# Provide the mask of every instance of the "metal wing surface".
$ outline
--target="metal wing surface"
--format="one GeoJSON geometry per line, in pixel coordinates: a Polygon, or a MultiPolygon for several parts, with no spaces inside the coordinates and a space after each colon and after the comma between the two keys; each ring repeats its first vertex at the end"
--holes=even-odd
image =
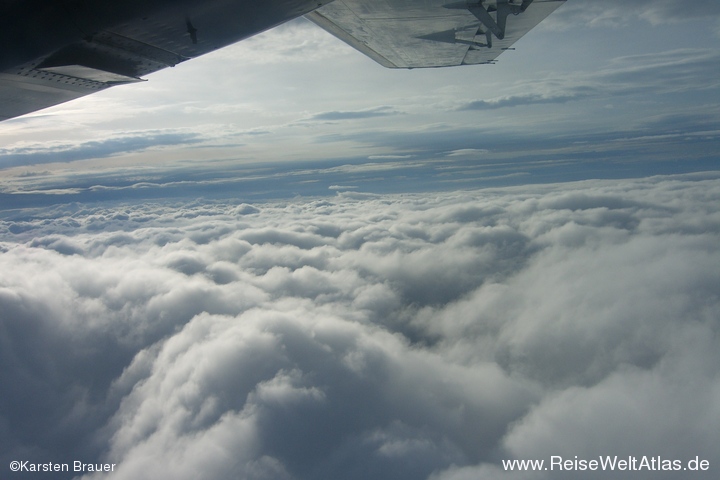
{"type": "Polygon", "coordinates": [[[566,0],[499,0],[476,2],[449,0],[336,0],[305,16],[310,20],[384,66],[391,68],[420,68],[483,64],[491,63],[503,52],[560,6],[566,0]]]}
{"type": "Polygon", "coordinates": [[[141,77],[236,42],[313,10],[324,0],[8,0],[0,2],[0,121],[61,103],[117,85],[141,81],[141,77]]]}

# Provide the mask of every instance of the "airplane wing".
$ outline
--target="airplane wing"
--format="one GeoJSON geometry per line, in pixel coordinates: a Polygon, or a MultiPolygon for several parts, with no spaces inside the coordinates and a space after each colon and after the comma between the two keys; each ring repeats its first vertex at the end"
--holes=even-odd
{"type": "Polygon", "coordinates": [[[338,0],[323,6],[324,0],[154,0],[132,1],[104,0],[14,0],[0,3],[0,121],[15,117],[61,103],[117,85],[142,81],[143,76],[231,44],[292,19],[303,15],[385,66],[395,68],[433,67],[489,63],[559,6],[564,0],[478,0],[353,0],[338,0]]]}
{"type": "Polygon", "coordinates": [[[562,4],[566,0],[494,0],[490,1],[424,0],[337,0],[305,16],[332,34],[386,67],[393,68],[420,68],[483,64],[492,63],[497,57],[562,4]]]}
{"type": "Polygon", "coordinates": [[[321,5],[324,0],[12,0],[0,2],[0,121],[38,110],[118,85],[142,81],[143,76],[231,44],[307,13],[321,5]]]}

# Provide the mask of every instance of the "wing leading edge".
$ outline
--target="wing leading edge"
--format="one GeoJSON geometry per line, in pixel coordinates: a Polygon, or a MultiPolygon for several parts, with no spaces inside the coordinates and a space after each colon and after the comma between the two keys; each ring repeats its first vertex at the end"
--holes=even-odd
{"type": "Polygon", "coordinates": [[[384,66],[391,68],[421,68],[484,64],[492,63],[503,52],[560,6],[566,0],[505,0],[479,1],[432,0],[336,0],[305,16],[310,20],[384,66]]]}

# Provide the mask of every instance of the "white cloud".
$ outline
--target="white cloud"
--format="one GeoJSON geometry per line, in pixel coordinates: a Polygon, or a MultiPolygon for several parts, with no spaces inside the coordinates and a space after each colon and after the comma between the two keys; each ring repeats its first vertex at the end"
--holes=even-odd
{"type": "MultiPolygon", "coordinates": [[[[431,478],[435,479],[498,478],[502,459],[616,455],[659,455],[686,460],[697,455],[715,464],[720,460],[718,311],[717,286],[720,282],[720,185],[716,174],[697,175],[416,195],[372,196],[343,192],[333,199],[249,205],[213,203],[62,207],[54,211],[19,211],[3,216],[0,259],[0,460],[116,462],[115,478],[431,478]]],[[[581,471],[576,478],[600,478],[581,471]]]]}
{"type": "Polygon", "coordinates": [[[367,157],[370,160],[389,160],[408,159],[413,157],[413,155],[372,155],[367,157]]]}
{"type": "Polygon", "coordinates": [[[638,22],[645,21],[655,25],[676,24],[704,19],[720,17],[720,8],[717,3],[712,0],[699,0],[691,5],[671,0],[638,0],[629,5],[621,0],[604,0],[602,4],[586,0],[580,1],[570,0],[547,21],[552,24],[575,24],[579,22],[592,27],[604,26],[619,27],[637,26],[638,22]]]}
{"type": "Polygon", "coordinates": [[[458,149],[460,150],[455,150],[447,153],[446,156],[450,157],[465,156],[472,156],[485,155],[489,153],[490,151],[486,149],[458,149]]]}
{"type": "Polygon", "coordinates": [[[717,90],[718,83],[712,71],[713,67],[720,59],[720,55],[715,48],[680,48],[645,54],[625,55],[616,57],[605,66],[598,66],[590,72],[575,71],[568,73],[546,75],[541,82],[536,77],[530,81],[523,79],[507,85],[513,90],[513,94],[480,99],[461,104],[456,108],[461,111],[475,110],[484,111],[535,105],[553,105],[594,99],[633,96],[638,97],[646,94],[659,95],[668,94],[677,95],[683,92],[717,90]]]}

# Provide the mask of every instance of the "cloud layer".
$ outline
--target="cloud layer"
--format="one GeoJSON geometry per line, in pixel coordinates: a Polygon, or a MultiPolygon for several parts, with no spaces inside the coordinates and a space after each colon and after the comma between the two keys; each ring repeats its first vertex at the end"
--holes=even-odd
{"type": "MultiPolygon", "coordinates": [[[[332,199],[282,204],[180,203],[90,206],[68,205],[49,210],[4,211],[0,249],[0,458],[4,470],[11,460],[109,462],[118,464],[112,478],[433,479],[499,478],[503,459],[595,458],[600,455],[655,455],[686,461],[697,456],[720,465],[719,315],[720,255],[720,177],[708,174],[435,194],[382,196],[345,191],[332,199]]],[[[576,478],[605,478],[608,472],[578,472],[576,478]]],[[[632,478],[655,478],[656,472],[632,472],[632,478]]],[[[541,471],[531,478],[556,478],[541,471]]],[[[696,473],[688,478],[715,478],[696,473]]]]}

